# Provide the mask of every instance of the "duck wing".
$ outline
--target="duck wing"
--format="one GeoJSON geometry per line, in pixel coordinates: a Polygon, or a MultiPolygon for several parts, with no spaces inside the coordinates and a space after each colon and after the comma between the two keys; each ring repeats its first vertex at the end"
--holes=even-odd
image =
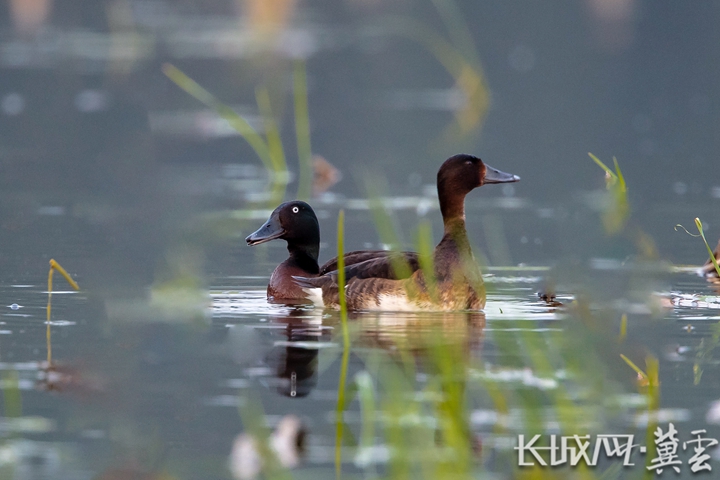
{"type": "MultiPolygon", "coordinates": [[[[407,310],[410,304],[407,297],[408,282],[413,280],[409,278],[397,280],[382,278],[362,278],[354,277],[349,280],[345,289],[347,306],[348,310],[407,310]]],[[[313,296],[321,297],[322,302],[312,300],[326,308],[339,308],[339,291],[337,282],[336,271],[331,274],[313,278],[301,277],[293,277],[298,285],[308,290],[309,298],[313,296]],[[311,294],[310,290],[315,290],[315,294],[311,294]]]]}
{"type": "MultiPolygon", "coordinates": [[[[346,279],[355,278],[374,278],[397,279],[407,278],[420,268],[417,252],[397,252],[381,250],[373,251],[355,251],[344,254],[346,279]]],[[[319,276],[336,273],[337,267],[337,256],[320,267],[319,276]]]]}

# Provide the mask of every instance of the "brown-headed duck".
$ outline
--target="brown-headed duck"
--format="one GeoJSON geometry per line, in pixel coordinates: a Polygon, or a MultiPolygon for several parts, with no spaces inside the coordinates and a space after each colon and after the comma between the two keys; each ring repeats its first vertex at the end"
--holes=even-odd
{"type": "MultiPolygon", "coordinates": [[[[315,213],[310,205],[302,201],[291,201],[279,205],[272,213],[267,221],[256,231],[246,238],[247,245],[253,246],[276,239],[286,240],[289,257],[274,269],[266,291],[268,299],[280,302],[287,300],[306,300],[307,295],[292,277],[297,276],[308,278],[326,274],[337,269],[337,256],[319,267],[318,261],[320,237],[319,224],[315,213]]],[[[352,265],[363,262],[386,258],[391,252],[381,250],[352,251],[344,255],[345,265],[352,265]]],[[[411,268],[418,269],[417,254],[407,251],[402,258],[411,268]]]]}
{"type": "MultiPolygon", "coordinates": [[[[486,296],[480,269],[474,259],[466,232],[464,203],[466,195],[474,189],[486,184],[518,182],[519,176],[502,172],[487,165],[479,158],[464,153],[448,158],[439,169],[437,176],[437,189],[444,226],[444,236],[433,253],[434,280],[426,279],[418,261],[408,269],[393,269],[393,257],[388,255],[353,264],[346,267],[346,295],[348,310],[412,311],[421,310],[479,310],[485,306],[486,296]]],[[[333,271],[319,276],[307,277],[297,276],[296,281],[307,293],[307,297],[319,305],[337,308],[339,303],[337,272],[333,271]]]]}

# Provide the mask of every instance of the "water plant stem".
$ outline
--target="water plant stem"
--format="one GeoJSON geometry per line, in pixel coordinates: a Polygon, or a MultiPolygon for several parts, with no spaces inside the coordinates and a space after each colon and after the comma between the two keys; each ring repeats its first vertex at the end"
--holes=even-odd
{"type": "Polygon", "coordinates": [[[47,354],[47,366],[51,366],[52,358],[51,331],[51,310],[52,288],[53,273],[56,269],[76,291],[79,290],[79,286],[71,277],[64,268],[53,259],[49,260],[50,267],[48,277],[48,301],[46,311],[46,332],[47,354]]]}
{"type": "Polygon", "coordinates": [[[701,237],[705,245],[710,256],[711,261],[715,269],[720,277],[720,267],[712,249],[708,243],[705,237],[704,232],[703,225],[700,219],[696,217],[695,219],[695,223],[701,237]]]}
{"type": "Polygon", "coordinates": [[[250,124],[250,123],[228,106],[224,105],[200,85],[172,64],[167,63],[162,66],[162,70],[165,75],[179,87],[208,107],[213,109],[219,115],[224,119],[248,142],[265,166],[268,171],[273,171],[273,163],[268,145],[262,137],[250,124]]]}
{"type": "MultiPolygon", "coordinates": [[[[655,357],[649,354],[646,358],[646,367],[648,382],[647,388],[648,408],[648,422],[645,443],[647,445],[655,445],[655,440],[654,435],[658,425],[658,419],[657,415],[660,405],[659,360],[655,357]]],[[[656,449],[648,449],[645,461],[646,468],[644,474],[644,479],[649,480],[655,477],[655,472],[649,468],[657,455],[656,449]]]]}
{"type": "Polygon", "coordinates": [[[612,202],[605,210],[602,216],[603,225],[607,234],[612,235],[618,234],[625,226],[629,217],[630,212],[627,194],[627,185],[618,163],[617,159],[613,157],[615,171],[606,166],[599,158],[589,152],[588,154],[594,162],[602,168],[606,174],[606,188],[610,193],[612,202]]]}
{"type": "MultiPolygon", "coordinates": [[[[3,373],[2,378],[4,386],[3,389],[3,397],[4,407],[3,416],[7,418],[18,418],[22,416],[22,396],[19,387],[19,376],[17,370],[9,370],[3,373]]],[[[11,433],[10,436],[13,437],[19,435],[16,433],[11,433]]]]}
{"type": "Polygon", "coordinates": [[[335,456],[336,476],[339,480],[342,470],[342,458],[343,416],[346,399],[346,385],[350,348],[350,341],[347,320],[348,319],[345,289],[344,240],[344,210],[340,210],[338,217],[337,250],[338,285],[339,293],[340,313],[343,341],[343,352],[341,366],[336,412],[336,435],[335,456]]]}
{"type": "Polygon", "coordinates": [[[265,138],[244,118],[228,106],[222,103],[200,85],[172,64],[166,63],[162,68],[164,74],[179,87],[205,105],[212,109],[232,127],[253,149],[268,173],[270,186],[270,203],[275,203],[283,197],[288,176],[285,155],[276,121],[273,117],[267,88],[263,87],[256,88],[256,101],[262,117],[265,134],[265,138]]]}
{"type": "Polygon", "coordinates": [[[420,267],[421,267],[429,296],[433,303],[439,303],[439,293],[437,287],[437,281],[435,273],[433,257],[433,249],[432,228],[428,220],[423,220],[418,227],[417,236],[417,249],[419,256],[420,267]]]}
{"type": "Polygon", "coordinates": [[[299,174],[297,198],[300,200],[308,200],[311,195],[313,176],[311,142],[306,69],[304,61],[299,60],[295,62],[294,73],[294,109],[297,149],[299,165],[299,174]]]}
{"type": "Polygon", "coordinates": [[[627,314],[623,314],[621,318],[621,324],[620,328],[619,341],[622,342],[624,341],[627,335],[627,314]]]}

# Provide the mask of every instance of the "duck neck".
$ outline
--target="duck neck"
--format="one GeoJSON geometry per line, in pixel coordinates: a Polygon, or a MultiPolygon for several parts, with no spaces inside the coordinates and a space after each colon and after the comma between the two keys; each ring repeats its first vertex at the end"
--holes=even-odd
{"type": "Polygon", "coordinates": [[[465,210],[464,205],[466,193],[454,191],[449,191],[445,184],[439,182],[438,189],[438,193],[440,201],[440,207],[444,225],[445,235],[454,235],[457,233],[465,234],[465,210]]]}
{"type": "Polygon", "coordinates": [[[309,273],[315,274],[319,273],[318,259],[319,253],[319,244],[309,245],[304,245],[288,242],[289,262],[290,263],[299,267],[309,273]]]}
{"type": "Polygon", "coordinates": [[[466,231],[465,218],[465,205],[464,205],[466,193],[455,191],[451,191],[445,184],[445,182],[438,182],[438,190],[440,201],[440,207],[444,224],[444,235],[441,243],[445,248],[449,248],[461,254],[466,254],[470,252],[470,246],[466,231]]]}
{"type": "Polygon", "coordinates": [[[443,243],[450,242],[454,244],[458,251],[463,252],[470,251],[470,246],[467,234],[464,215],[461,217],[456,217],[444,219],[444,230],[443,243]]]}
{"type": "Polygon", "coordinates": [[[437,185],[440,208],[443,219],[446,224],[449,220],[456,219],[465,219],[465,214],[464,204],[467,193],[457,188],[453,188],[452,182],[448,182],[447,179],[439,174],[437,185]]]}

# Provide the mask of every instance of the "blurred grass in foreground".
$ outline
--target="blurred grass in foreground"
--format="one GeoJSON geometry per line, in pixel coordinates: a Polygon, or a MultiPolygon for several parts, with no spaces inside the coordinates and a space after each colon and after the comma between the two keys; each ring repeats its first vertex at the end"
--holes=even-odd
{"type": "MultiPolygon", "coordinates": [[[[179,87],[225,119],[252,148],[268,173],[270,194],[268,200],[268,205],[275,205],[283,199],[289,178],[285,151],[277,122],[273,113],[267,88],[260,86],[256,88],[256,103],[262,119],[264,136],[253,127],[249,122],[230,107],[224,104],[195,81],[172,64],[166,63],[162,68],[164,74],[179,87]]],[[[296,60],[293,74],[294,118],[299,164],[299,182],[297,198],[303,200],[310,199],[313,178],[307,86],[307,76],[304,62],[296,60]]]]}
{"type": "Polygon", "coordinates": [[[455,122],[445,130],[445,140],[454,143],[468,138],[470,134],[477,132],[481,129],[490,106],[490,93],[485,79],[479,54],[468,22],[454,0],[431,0],[447,32],[448,39],[425,23],[411,18],[399,16],[388,16],[382,25],[388,32],[414,41],[421,45],[434,56],[455,81],[455,86],[465,97],[461,107],[454,112],[455,122]]]}
{"type": "Polygon", "coordinates": [[[345,290],[346,280],[345,276],[344,249],[344,211],[340,210],[338,217],[337,240],[337,249],[338,289],[340,309],[340,318],[342,330],[343,349],[339,382],[338,383],[338,391],[336,413],[336,432],[335,455],[336,477],[340,479],[342,470],[342,444],[344,423],[343,419],[343,415],[346,405],[346,384],[350,350],[350,340],[348,326],[348,316],[345,290]]]}
{"type": "Polygon", "coordinates": [[[606,210],[602,217],[603,224],[608,235],[614,235],[618,233],[623,229],[627,222],[629,217],[629,205],[627,195],[627,186],[616,158],[613,157],[615,172],[611,169],[591,153],[588,153],[592,160],[602,168],[606,174],[606,187],[610,194],[610,199],[611,203],[606,210]]]}
{"type": "MultiPolygon", "coordinates": [[[[638,386],[643,403],[631,408],[621,400],[623,388],[609,368],[620,351],[612,321],[591,310],[588,300],[580,297],[567,311],[560,328],[538,329],[535,322],[516,319],[496,320],[485,344],[495,346],[498,353],[493,363],[484,359],[475,345],[482,344],[482,332],[470,329],[472,313],[419,315],[418,331],[408,324],[408,331],[396,331],[383,340],[383,349],[365,350],[362,338],[353,338],[353,348],[358,349],[367,369],[355,376],[355,387],[360,402],[361,418],[360,444],[355,457],[356,465],[366,466],[366,473],[376,478],[475,478],[490,462],[492,472],[512,472],[514,478],[551,479],[579,478],[588,479],[627,477],[628,472],[617,463],[609,463],[607,467],[553,468],[518,468],[515,453],[511,450],[485,456],[481,446],[483,439],[473,435],[470,412],[473,407],[490,405],[497,414],[493,435],[517,439],[517,434],[593,435],[617,432],[620,416],[635,407],[638,414],[647,409],[649,419],[645,433],[647,444],[652,446],[660,400],[658,360],[651,356],[646,357],[647,372],[638,386]],[[376,436],[384,442],[390,455],[386,471],[379,475],[372,459],[376,436]],[[530,373],[536,384],[518,384],[509,379],[530,373]],[[418,382],[418,373],[426,378],[418,382]]],[[[626,185],[617,161],[613,172],[591,155],[606,170],[609,189],[614,202],[604,215],[603,222],[609,234],[619,233],[628,222],[629,210],[626,185]]],[[[366,182],[373,217],[381,240],[398,250],[400,241],[392,220],[377,193],[377,182],[366,182]]],[[[423,273],[432,279],[432,241],[429,224],[421,223],[417,237],[417,249],[420,254],[423,273]]],[[[641,478],[653,473],[639,466],[630,476],[641,478]]],[[[358,314],[359,331],[374,316],[358,314]]],[[[623,315],[621,326],[623,339],[627,329],[627,316],[623,315]]],[[[654,456],[650,452],[645,459],[647,466],[654,456]]],[[[627,434],[635,428],[622,425],[627,434]]],[[[394,320],[402,325],[399,314],[394,320]]]]}

